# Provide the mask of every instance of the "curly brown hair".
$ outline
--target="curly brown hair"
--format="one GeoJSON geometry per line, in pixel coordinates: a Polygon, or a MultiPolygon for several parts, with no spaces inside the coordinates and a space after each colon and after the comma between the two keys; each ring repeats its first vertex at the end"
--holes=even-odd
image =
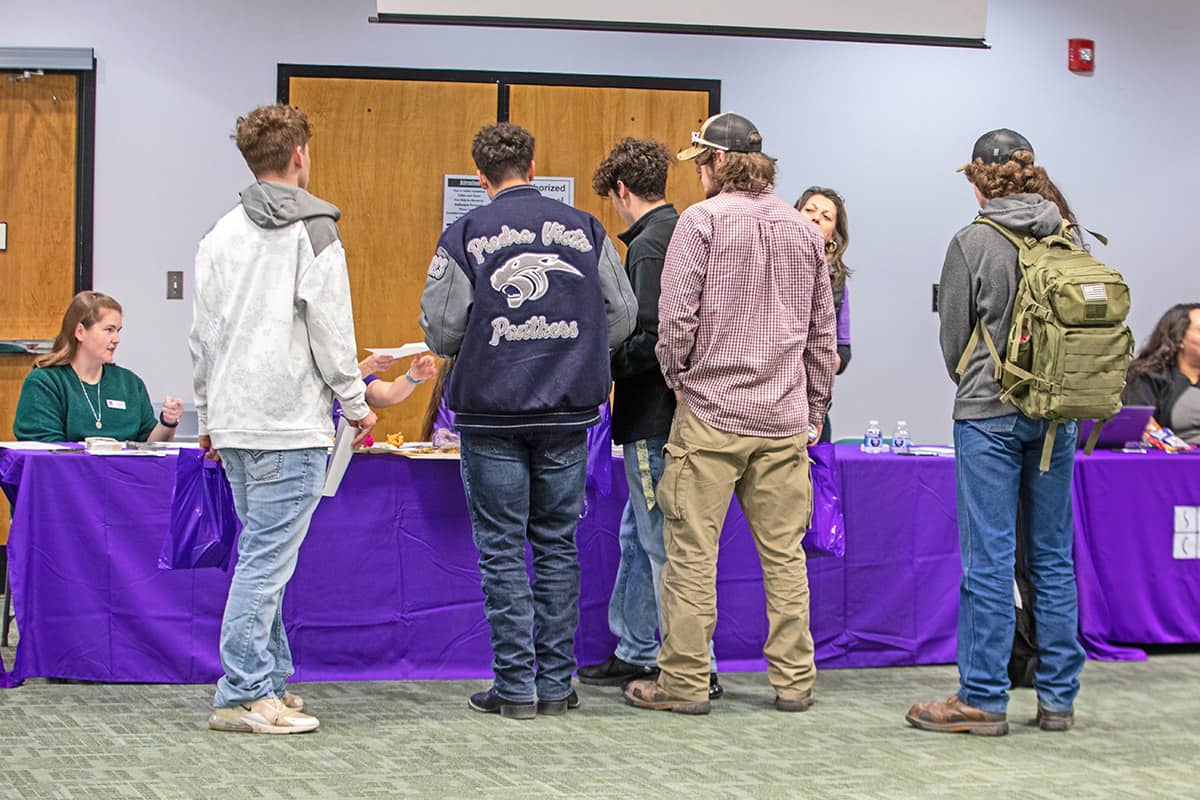
{"type": "Polygon", "coordinates": [[[674,159],[665,145],[653,140],[643,140],[627,137],[619,142],[597,168],[592,179],[592,187],[599,196],[606,197],[612,192],[618,192],[618,180],[633,194],[645,201],[657,201],[665,197],[668,168],[674,159]]]}
{"type": "MultiPolygon", "coordinates": [[[[760,152],[724,152],[725,157],[723,163],[714,169],[714,178],[721,191],[740,191],[758,194],[768,191],[775,183],[777,159],[760,152]]],[[[708,163],[710,159],[715,159],[715,155],[709,159],[701,160],[703,156],[697,159],[698,164],[708,163]]]]}
{"type": "Polygon", "coordinates": [[[494,185],[511,178],[524,178],[529,172],[534,156],[534,137],[522,127],[509,123],[499,123],[483,127],[476,135],[472,143],[472,158],[478,170],[494,185]]]}
{"type": "Polygon", "coordinates": [[[1200,303],[1176,304],[1162,315],[1144,346],[1130,364],[1126,373],[1131,377],[1137,375],[1164,371],[1176,365],[1179,355],[1180,345],[1191,324],[1190,315],[1193,310],[1200,310],[1200,303]]]}
{"type": "Polygon", "coordinates": [[[307,144],[312,134],[312,126],[306,114],[295,107],[282,104],[259,107],[237,120],[235,131],[231,136],[252,172],[256,175],[285,172],[294,150],[307,144]]]}
{"type": "Polygon", "coordinates": [[[984,197],[989,199],[1024,193],[1043,194],[1049,179],[1044,168],[1034,165],[1034,153],[1028,150],[1015,150],[1008,162],[996,164],[984,164],[983,159],[978,158],[964,168],[964,173],[969,181],[979,188],[984,197]]]}

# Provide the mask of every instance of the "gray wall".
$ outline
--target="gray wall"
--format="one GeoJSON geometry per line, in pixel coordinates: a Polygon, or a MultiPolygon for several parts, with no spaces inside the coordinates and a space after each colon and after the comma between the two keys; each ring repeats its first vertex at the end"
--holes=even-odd
{"type": "Polygon", "coordinates": [[[119,298],[127,309],[120,361],[144,377],[156,402],[167,392],[191,396],[186,338],[191,303],[164,300],[165,269],[189,269],[196,242],[250,179],[228,136],[236,117],[255,105],[273,101],[278,62],[619,74],[717,78],[723,83],[723,108],[746,114],[763,130],[768,151],[780,159],[779,193],[790,201],[810,182],[834,186],[848,199],[852,238],[854,363],[836,385],[835,434],[858,435],[871,415],[890,428],[898,417],[907,418],[916,441],[947,441],[953,390],[940,359],[929,295],[949,238],[975,211],[972,192],[953,168],[966,161],[978,133],[1006,125],[1026,134],[1085,224],[1112,236],[1099,256],[1124,272],[1134,292],[1133,326],[1140,343],[1169,303],[1200,299],[1200,281],[1183,244],[1195,214],[1181,202],[1184,188],[1198,173],[1200,119],[1193,88],[1200,71],[1200,5],[1191,0],[1059,0],[991,0],[988,30],[990,51],[596,32],[520,31],[368,25],[373,0],[286,2],[282,0],[213,0],[180,6],[149,0],[66,0],[42,4],[7,2],[0,46],[93,46],[98,58],[95,287],[119,298]],[[1098,68],[1094,77],[1074,76],[1066,70],[1066,39],[1095,38],[1098,68]]]}

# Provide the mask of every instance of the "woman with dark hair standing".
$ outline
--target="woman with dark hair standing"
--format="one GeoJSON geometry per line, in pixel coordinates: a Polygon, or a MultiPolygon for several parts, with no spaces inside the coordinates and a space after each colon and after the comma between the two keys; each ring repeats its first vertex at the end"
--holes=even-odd
{"type": "Polygon", "coordinates": [[[1145,345],[1129,366],[1126,386],[1122,398],[1124,404],[1154,406],[1153,421],[1170,429],[1190,444],[1200,444],[1200,303],[1176,304],[1161,317],[1145,345]]]}
{"type": "Polygon", "coordinates": [[[171,441],[184,408],[179,398],[168,396],[157,419],[144,383],[136,374],[115,364],[114,357],[122,327],[122,307],[113,297],[85,290],[74,297],[66,312],[51,352],[37,359],[22,386],[13,426],[15,439],[50,442],[80,441],[90,436],[102,436],[124,441],[171,441]]]}
{"type": "MultiPolygon", "coordinates": [[[[820,230],[825,240],[825,254],[830,273],[837,325],[836,329],[837,361],[836,375],[843,374],[851,359],[850,321],[850,308],[846,281],[853,271],[844,263],[843,256],[849,245],[848,222],[843,198],[833,189],[816,186],[807,188],[795,205],[804,217],[812,221],[820,230]]],[[[820,442],[831,442],[831,426],[827,415],[822,431],[820,442]]]]}

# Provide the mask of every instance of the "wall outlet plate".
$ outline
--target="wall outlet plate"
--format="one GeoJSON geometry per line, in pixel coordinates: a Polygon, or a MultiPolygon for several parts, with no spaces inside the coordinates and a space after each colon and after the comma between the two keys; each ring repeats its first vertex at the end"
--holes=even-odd
{"type": "Polygon", "coordinates": [[[167,271],[167,292],[166,299],[170,300],[174,299],[179,300],[183,299],[183,271],[167,271]]]}
{"type": "Polygon", "coordinates": [[[3,252],[7,250],[7,222],[0,222],[0,252],[3,252]]]}

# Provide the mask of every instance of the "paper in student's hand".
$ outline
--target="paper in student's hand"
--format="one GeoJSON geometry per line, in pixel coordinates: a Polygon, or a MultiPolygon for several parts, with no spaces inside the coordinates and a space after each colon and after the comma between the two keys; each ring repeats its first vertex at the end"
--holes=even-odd
{"type": "Polygon", "coordinates": [[[322,493],[322,497],[330,497],[335,495],[338,489],[353,452],[353,442],[357,429],[349,425],[344,417],[339,420],[332,454],[327,465],[326,481],[322,493]]]}
{"type": "Polygon", "coordinates": [[[389,356],[396,359],[400,359],[420,354],[429,350],[428,346],[422,342],[416,343],[408,343],[396,348],[366,348],[369,353],[384,356],[389,356]]]}

